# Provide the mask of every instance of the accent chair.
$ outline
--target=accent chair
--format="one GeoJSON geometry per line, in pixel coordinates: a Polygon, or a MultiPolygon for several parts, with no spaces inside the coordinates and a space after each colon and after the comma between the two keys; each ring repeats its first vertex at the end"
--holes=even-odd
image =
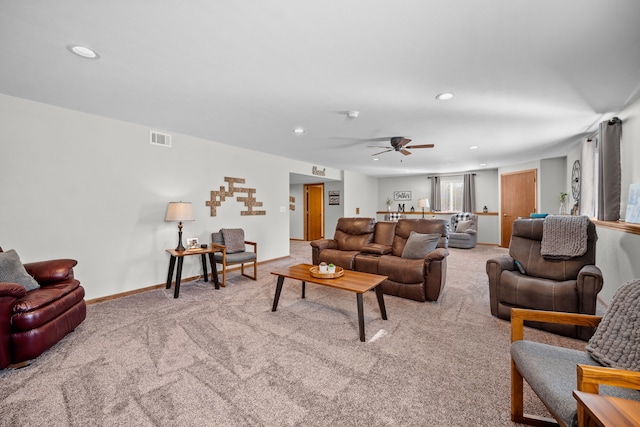
{"type": "Polygon", "coordinates": [[[241,275],[249,278],[253,280],[257,280],[257,243],[245,240],[243,229],[239,228],[229,229],[222,228],[219,232],[212,233],[212,247],[218,249],[214,254],[217,263],[221,264],[222,268],[222,279],[221,286],[226,286],[227,266],[240,264],[241,275]],[[246,274],[244,264],[253,264],[253,275],[246,274]],[[247,245],[252,246],[252,251],[245,250],[247,245]]]}

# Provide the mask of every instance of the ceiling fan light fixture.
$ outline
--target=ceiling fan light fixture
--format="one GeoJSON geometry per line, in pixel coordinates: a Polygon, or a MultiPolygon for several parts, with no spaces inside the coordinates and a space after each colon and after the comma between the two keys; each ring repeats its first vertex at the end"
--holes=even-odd
{"type": "Polygon", "coordinates": [[[454,97],[454,93],[450,92],[445,92],[438,94],[436,97],[437,100],[444,101],[452,99],[454,97]]]}
{"type": "Polygon", "coordinates": [[[83,46],[77,45],[68,45],[67,48],[70,52],[76,55],[86,59],[99,59],[100,55],[95,51],[89,48],[83,46]]]}

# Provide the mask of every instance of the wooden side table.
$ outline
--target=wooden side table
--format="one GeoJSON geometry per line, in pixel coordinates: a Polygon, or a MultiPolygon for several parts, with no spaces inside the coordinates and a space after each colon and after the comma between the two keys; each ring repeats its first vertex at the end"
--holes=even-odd
{"type": "Polygon", "coordinates": [[[215,289],[219,289],[220,285],[218,277],[216,262],[214,254],[220,250],[210,247],[204,248],[180,251],[173,249],[168,249],[165,251],[171,255],[170,261],[166,285],[166,289],[170,289],[172,281],[174,269],[177,259],[177,266],[174,295],[174,299],[179,297],[181,277],[184,257],[194,255],[201,255],[202,266],[203,268],[204,282],[208,281],[208,275],[206,261],[206,255],[208,254],[211,265],[212,273],[212,279],[214,283],[215,289]]]}
{"type": "Polygon", "coordinates": [[[638,401],[624,399],[574,390],[573,394],[578,403],[578,410],[584,409],[584,421],[578,423],[579,427],[607,427],[640,426],[640,402],[638,401]]]}

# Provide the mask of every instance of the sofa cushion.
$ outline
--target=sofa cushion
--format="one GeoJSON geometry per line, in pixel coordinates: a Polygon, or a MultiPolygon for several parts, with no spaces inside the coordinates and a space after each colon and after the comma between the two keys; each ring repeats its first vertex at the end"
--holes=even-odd
{"type": "Polygon", "coordinates": [[[227,253],[231,253],[244,252],[246,249],[244,241],[244,233],[243,229],[237,228],[232,229],[220,229],[223,236],[227,253]]]}
{"type": "Polygon", "coordinates": [[[423,234],[412,231],[407,241],[402,253],[403,258],[419,259],[424,258],[427,254],[435,249],[441,234],[435,233],[427,234],[423,234]]]}
{"type": "Polygon", "coordinates": [[[571,312],[575,313],[578,312],[578,294],[576,291],[576,280],[558,281],[550,280],[522,275],[518,272],[506,270],[501,272],[501,286],[499,292],[499,297],[501,302],[510,306],[552,311],[571,312]]]}
{"type": "Polygon", "coordinates": [[[373,241],[375,222],[374,218],[340,218],[337,224],[334,239],[336,242],[339,250],[348,251],[361,251],[364,245],[373,241]]]}
{"type": "Polygon", "coordinates": [[[467,231],[468,230],[473,229],[474,222],[471,220],[467,220],[469,221],[459,221],[456,228],[455,232],[458,233],[463,233],[467,231]]]}
{"type": "Polygon", "coordinates": [[[71,281],[48,286],[44,286],[37,290],[28,293],[22,298],[17,301],[14,307],[11,323],[15,331],[25,331],[37,328],[55,319],[71,307],[83,301],[85,293],[83,288],[76,279],[71,281]]]}
{"type": "Polygon", "coordinates": [[[27,272],[22,263],[17,253],[13,249],[5,252],[0,252],[0,282],[16,283],[24,287],[27,292],[39,288],[40,286],[27,272]]]}

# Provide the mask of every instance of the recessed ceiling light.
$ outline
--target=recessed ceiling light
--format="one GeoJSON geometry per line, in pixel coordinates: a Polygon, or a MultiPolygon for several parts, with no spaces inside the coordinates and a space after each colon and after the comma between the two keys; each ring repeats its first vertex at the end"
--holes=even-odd
{"type": "Polygon", "coordinates": [[[357,118],[359,115],[359,111],[351,110],[353,111],[348,111],[347,116],[350,118],[357,118]]]}
{"type": "Polygon", "coordinates": [[[91,49],[83,46],[77,45],[68,45],[67,48],[69,51],[77,55],[87,59],[97,59],[101,57],[98,53],[91,49]]]}
{"type": "Polygon", "coordinates": [[[486,163],[482,163],[478,165],[481,167],[483,167],[487,166],[486,163]]]}
{"type": "Polygon", "coordinates": [[[305,129],[301,127],[298,127],[294,129],[293,132],[297,134],[301,134],[305,133],[305,129]]]}
{"type": "Polygon", "coordinates": [[[379,161],[379,158],[373,158],[372,161],[379,161]]]}
{"type": "Polygon", "coordinates": [[[454,93],[450,92],[443,92],[445,93],[441,93],[436,96],[436,99],[439,100],[443,101],[452,99],[454,97],[454,93]]]}
{"type": "Polygon", "coordinates": [[[470,146],[469,148],[470,150],[474,150],[478,149],[478,146],[470,146]]]}

